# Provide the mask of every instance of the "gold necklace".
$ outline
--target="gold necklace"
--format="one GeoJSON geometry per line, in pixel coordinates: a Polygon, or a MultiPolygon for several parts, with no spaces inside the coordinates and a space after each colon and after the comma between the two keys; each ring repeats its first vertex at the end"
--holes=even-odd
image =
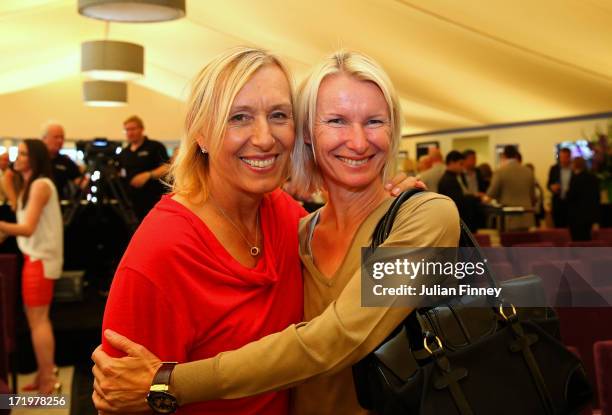
{"type": "Polygon", "coordinates": [[[212,196],[209,196],[209,199],[214,208],[225,217],[236,230],[250,248],[250,255],[254,257],[258,256],[260,253],[260,249],[258,246],[258,239],[259,217],[259,213],[257,214],[256,221],[256,225],[255,244],[251,244],[244,234],[240,230],[240,229],[234,222],[225,212],[221,207],[217,205],[212,196]]]}

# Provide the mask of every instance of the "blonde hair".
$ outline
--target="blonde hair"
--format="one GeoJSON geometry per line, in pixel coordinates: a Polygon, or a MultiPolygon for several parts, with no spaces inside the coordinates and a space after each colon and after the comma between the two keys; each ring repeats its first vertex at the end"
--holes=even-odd
{"type": "Polygon", "coordinates": [[[184,125],[184,134],[181,140],[178,154],[170,169],[170,177],[173,192],[182,195],[191,200],[202,201],[208,198],[209,157],[215,157],[223,142],[230,110],[236,96],[257,70],[267,65],[276,65],[284,72],[290,86],[292,106],[294,102],[290,73],[278,57],[264,50],[246,47],[237,47],[224,52],[216,57],[202,69],[193,81],[191,92],[187,105],[187,112],[184,125]],[[197,141],[200,136],[207,139],[207,154],[203,154],[197,141]]]}
{"type": "Polygon", "coordinates": [[[316,165],[314,150],[315,143],[314,130],[318,92],[321,84],[327,76],[340,73],[354,77],[359,80],[372,82],[377,85],[383,94],[389,110],[391,126],[390,148],[382,175],[384,179],[395,170],[395,157],[398,149],[401,132],[402,119],[400,103],[396,92],[388,76],[381,66],[368,56],[359,52],[345,51],[340,50],[334,53],[317,66],[300,85],[296,110],[296,120],[297,130],[295,146],[292,155],[292,169],[291,176],[297,188],[303,189],[307,192],[314,191],[323,187],[322,175],[316,165]],[[306,138],[310,138],[311,144],[306,144],[306,138]]]}

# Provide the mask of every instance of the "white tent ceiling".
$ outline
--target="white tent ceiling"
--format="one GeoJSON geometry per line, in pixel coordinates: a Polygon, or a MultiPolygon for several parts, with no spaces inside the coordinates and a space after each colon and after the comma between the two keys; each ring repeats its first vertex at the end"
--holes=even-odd
{"type": "MultiPolygon", "coordinates": [[[[145,46],[145,77],[136,82],[143,86],[177,99],[184,98],[189,81],[203,64],[223,49],[242,44],[264,47],[283,55],[299,80],[314,62],[339,47],[364,51],[378,60],[389,72],[402,98],[407,133],[605,112],[612,110],[612,0],[358,0],[187,0],[187,18],[171,22],[150,24],[110,24],[109,39],[130,41],[145,46]]],[[[40,86],[77,75],[79,71],[81,41],[103,39],[105,23],[78,15],[76,0],[0,0],[0,95],[40,86]]]]}

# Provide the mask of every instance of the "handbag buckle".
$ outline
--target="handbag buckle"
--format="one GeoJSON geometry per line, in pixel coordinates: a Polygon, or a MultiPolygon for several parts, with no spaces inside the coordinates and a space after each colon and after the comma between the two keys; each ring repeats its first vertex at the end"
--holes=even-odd
{"type": "Polygon", "coordinates": [[[424,337],[424,348],[432,355],[436,352],[444,350],[441,340],[438,336],[434,335],[429,336],[427,335],[425,336],[424,337]],[[438,348],[432,350],[430,346],[435,342],[428,342],[429,339],[435,340],[438,346],[438,348]]]}
{"type": "Polygon", "coordinates": [[[512,312],[512,314],[508,315],[507,316],[504,310],[505,310],[504,303],[500,303],[499,308],[499,314],[507,321],[517,316],[517,311],[515,307],[512,303],[508,303],[509,306],[512,312]]]}

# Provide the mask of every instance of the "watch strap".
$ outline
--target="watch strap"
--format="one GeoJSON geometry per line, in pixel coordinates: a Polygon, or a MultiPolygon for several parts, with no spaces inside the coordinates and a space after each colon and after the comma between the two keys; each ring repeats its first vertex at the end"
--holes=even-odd
{"type": "Polygon", "coordinates": [[[162,362],[162,365],[158,369],[153,379],[151,387],[151,391],[167,391],[169,386],[170,380],[171,375],[174,368],[178,362],[162,362]]]}

